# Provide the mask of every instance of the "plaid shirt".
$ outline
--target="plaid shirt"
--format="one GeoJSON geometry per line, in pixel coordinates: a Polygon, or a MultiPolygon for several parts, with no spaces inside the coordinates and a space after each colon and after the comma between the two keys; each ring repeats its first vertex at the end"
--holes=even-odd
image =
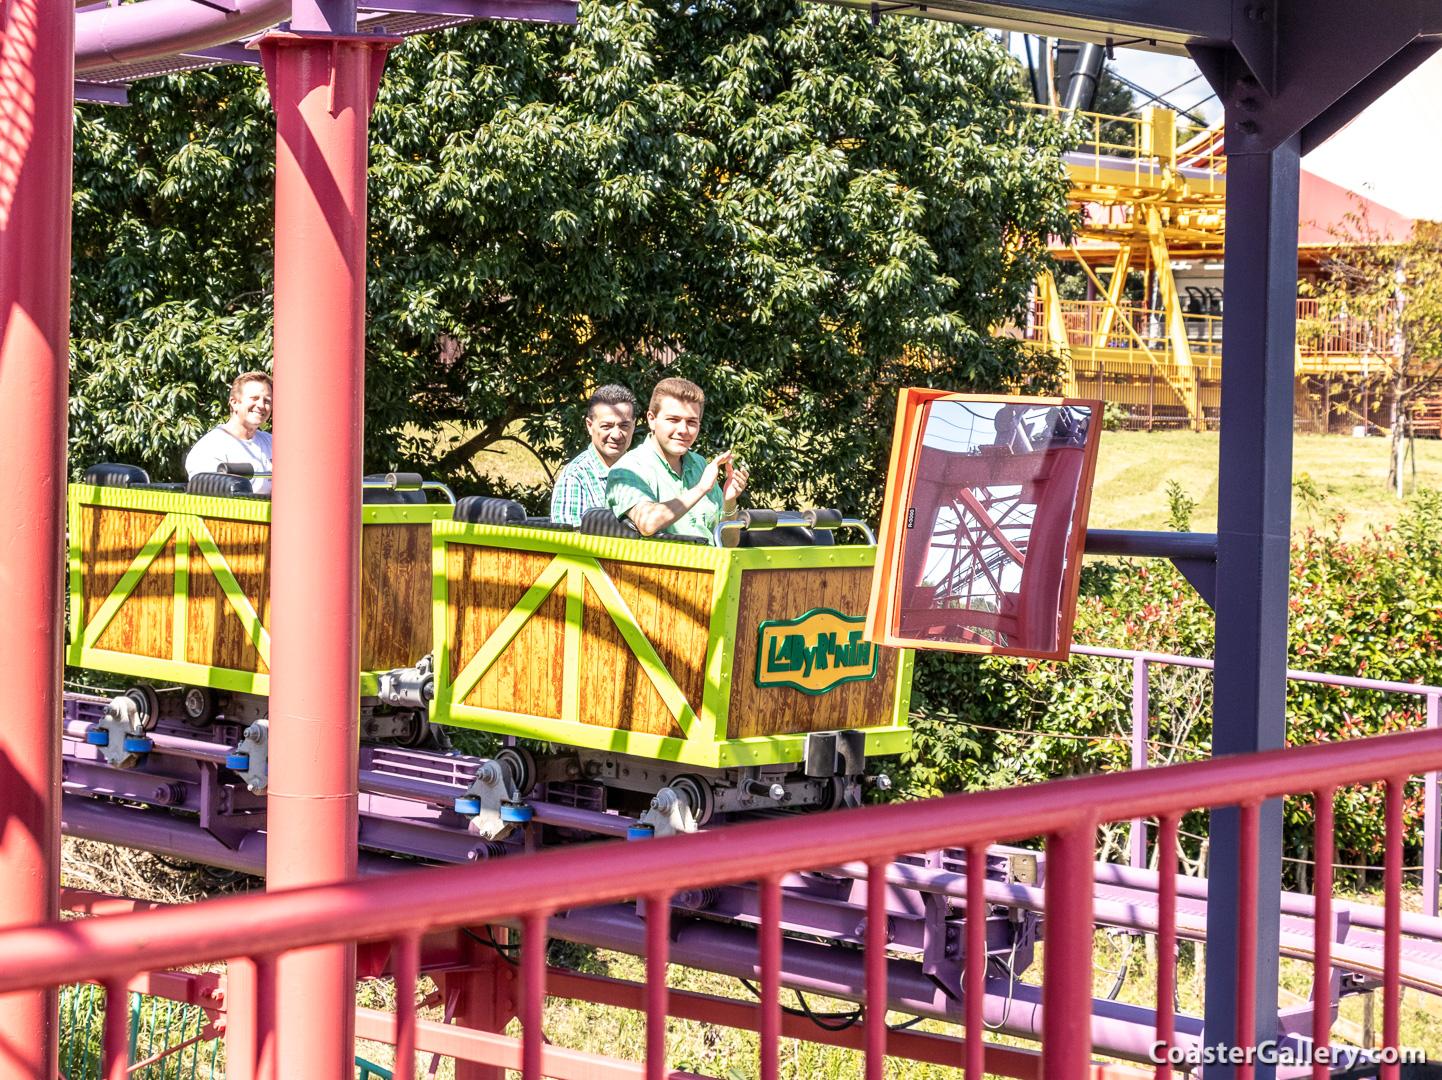
{"type": "Polygon", "coordinates": [[[553,521],[564,524],[579,525],[584,512],[590,508],[606,506],[606,485],[609,468],[591,444],[586,450],[565,465],[556,477],[550,504],[550,514],[553,521]]]}

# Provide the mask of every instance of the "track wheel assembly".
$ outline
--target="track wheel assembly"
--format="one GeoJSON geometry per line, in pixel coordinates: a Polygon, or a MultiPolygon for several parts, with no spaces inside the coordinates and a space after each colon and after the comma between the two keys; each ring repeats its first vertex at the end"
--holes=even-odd
{"type": "Polygon", "coordinates": [[[712,794],[704,779],[692,776],[676,777],[670,786],[661,788],[653,798],[650,807],[639,817],[639,824],[651,826],[656,837],[695,832],[710,819],[713,806],[712,794]]]}

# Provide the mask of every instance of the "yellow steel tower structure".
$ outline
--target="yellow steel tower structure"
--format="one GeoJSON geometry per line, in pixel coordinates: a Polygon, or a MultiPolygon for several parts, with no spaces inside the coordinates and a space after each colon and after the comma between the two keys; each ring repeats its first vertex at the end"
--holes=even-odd
{"type": "Polygon", "coordinates": [[[1085,130],[1078,150],[1067,155],[1072,201],[1082,218],[1074,241],[1054,254],[1077,263],[1086,274],[1086,299],[1063,299],[1050,273],[1040,278],[1026,336],[1067,356],[1067,391],[1075,395],[1096,396],[1171,423],[1183,422],[1198,429],[1215,420],[1219,399],[1222,327],[1220,285],[1224,231],[1225,173],[1219,134],[1208,131],[1179,148],[1175,113],[1164,108],[1146,108],[1137,119],[1080,113],[1072,120],[1085,130]],[[1200,284],[1179,288],[1179,274],[1189,273],[1200,284]],[[1134,292],[1139,270],[1143,296],[1127,296],[1134,292]]]}

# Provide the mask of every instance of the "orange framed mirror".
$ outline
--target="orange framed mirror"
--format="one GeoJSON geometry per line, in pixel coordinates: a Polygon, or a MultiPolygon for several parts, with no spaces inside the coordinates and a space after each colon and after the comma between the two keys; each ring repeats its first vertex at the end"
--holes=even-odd
{"type": "Polygon", "coordinates": [[[900,394],[867,623],[868,639],[889,646],[1061,659],[1068,656],[1077,599],[1078,580],[1101,423],[1102,403],[1094,400],[962,394],[908,388],[900,394]]]}

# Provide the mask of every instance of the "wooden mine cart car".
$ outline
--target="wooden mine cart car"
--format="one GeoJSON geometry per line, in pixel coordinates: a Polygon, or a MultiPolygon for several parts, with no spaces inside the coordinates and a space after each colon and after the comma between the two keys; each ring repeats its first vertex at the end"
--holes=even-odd
{"type": "MultiPolygon", "coordinates": [[[[421,744],[435,722],[547,743],[533,752],[540,772],[515,779],[522,789],[537,780],[585,779],[642,794],[666,785],[679,773],[705,774],[707,787],[734,792],[737,803],[822,806],[856,801],[866,758],[903,751],[909,744],[910,652],[865,642],[862,631],[876,547],[829,543],[839,516],[782,530],[805,546],[718,546],[588,534],[550,525],[501,500],[466,499],[457,504],[424,502],[414,480],[401,503],[362,507],[361,655],[362,737],[421,744]]],[[[264,717],[269,673],[269,503],[238,477],[207,486],[153,486],[139,469],[105,465],[70,489],[69,664],[182,687],[186,714],[195,721],[264,717]]],[[[766,542],[775,515],[756,513],[746,543],[766,542]]]]}

